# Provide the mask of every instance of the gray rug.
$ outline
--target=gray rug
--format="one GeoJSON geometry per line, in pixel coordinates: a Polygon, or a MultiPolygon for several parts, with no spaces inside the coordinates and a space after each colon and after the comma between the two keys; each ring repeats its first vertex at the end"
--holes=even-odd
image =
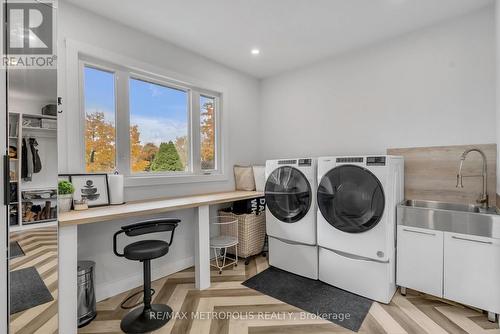
{"type": "Polygon", "coordinates": [[[245,281],[242,284],[248,287],[323,318],[350,330],[357,332],[365,318],[373,302],[372,300],[357,295],[337,288],[319,281],[306,278],[272,267],[269,268],[245,281]]]}
{"type": "Polygon", "coordinates": [[[17,257],[24,256],[25,254],[24,252],[17,241],[12,241],[14,242],[10,242],[9,249],[10,247],[9,259],[13,259],[17,257]]]}
{"type": "Polygon", "coordinates": [[[12,314],[52,301],[53,297],[38,273],[34,267],[30,267],[10,272],[10,314],[12,314]]]}

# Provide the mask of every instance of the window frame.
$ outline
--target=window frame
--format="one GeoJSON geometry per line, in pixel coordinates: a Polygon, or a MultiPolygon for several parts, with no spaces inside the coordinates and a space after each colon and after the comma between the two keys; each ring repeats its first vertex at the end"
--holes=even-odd
{"type": "MultiPolygon", "coordinates": [[[[164,70],[118,55],[101,50],[98,56],[91,56],[90,49],[97,50],[93,47],[83,46],[76,43],[66,41],[69,60],[66,65],[69,71],[68,78],[75,77],[75,67],[78,67],[78,85],[68,84],[68,92],[70,96],[79,96],[79,127],[81,148],[79,157],[75,157],[80,162],[77,171],[85,171],[85,146],[84,142],[85,120],[83,71],[86,66],[110,72],[115,74],[116,162],[116,169],[125,176],[125,186],[127,187],[198,182],[225,181],[229,179],[227,175],[227,163],[224,159],[227,142],[223,123],[223,103],[225,95],[225,89],[208,89],[199,87],[210,87],[210,85],[189,83],[182,79],[183,75],[168,75],[164,70]],[[132,173],[130,155],[130,138],[129,81],[132,78],[188,92],[188,137],[190,141],[188,158],[190,162],[189,171],[160,173],[132,173]],[[215,99],[215,162],[216,170],[201,170],[200,141],[200,110],[199,101],[200,95],[215,99]],[[107,60],[107,56],[111,56],[112,61],[107,60]],[[135,66],[138,62],[143,66],[135,66]],[[171,79],[179,76],[179,80],[171,79]],[[82,52],[83,47],[86,51],[82,52]]],[[[71,162],[70,143],[68,143],[68,171],[72,172],[76,168],[70,168],[78,162],[71,162]]]]}
{"type": "MultiPolygon", "coordinates": [[[[80,89],[82,93],[80,101],[80,115],[81,121],[83,125],[82,133],[83,137],[83,169],[86,174],[86,149],[85,132],[86,120],[85,99],[85,95],[83,94],[85,87],[85,68],[88,67],[97,70],[110,73],[113,75],[114,101],[114,112],[115,134],[115,153],[114,170],[118,169],[118,107],[118,94],[117,83],[118,85],[117,75],[118,75],[116,70],[110,67],[105,63],[97,64],[91,60],[84,60],[82,59],[79,63],[79,67],[80,89]]],[[[106,173],[101,171],[100,173],[106,173]]],[[[110,171],[111,174],[114,171],[110,171]]]]}
{"type": "MultiPolygon", "coordinates": [[[[145,172],[133,173],[130,165],[131,161],[130,156],[130,129],[128,138],[129,142],[128,163],[129,161],[128,172],[129,176],[136,177],[162,176],[173,176],[177,175],[184,176],[193,174],[193,145],[191,141],[193,129],[192,122],[192,88],[183,86],[170,82],[166,82],[165,80],[161,80],[133,72],[129,72],[127,80],[128,93],[129,93],[131,79],[143,81],[144,82],[182,91],[187,93],[187,117],[188,127],[187,136],[189,140],[189,150],[187,159],[188,163],[188,170],[184,171],[158,172],[145,172]]],[[[128,128],[130,128],[130,108],[128,111],[128,128]]],[[[130,94],[127,93],[129,108],[130,106],[130,94]]]]}

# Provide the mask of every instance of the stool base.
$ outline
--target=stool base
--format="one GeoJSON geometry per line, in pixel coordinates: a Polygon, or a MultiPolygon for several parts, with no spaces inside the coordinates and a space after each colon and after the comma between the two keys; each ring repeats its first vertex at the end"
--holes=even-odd
{"type": "Polygon", "coordinates": [[[151,310],[148,314],[144,314],[144,307],[139,307],[135,309],[129,313],[122,319],[121,324],[121,330],[126,333],[145,333],[153,331],[160,328],[166,324],[172,317],[172,309],[167,305],[159,304],[151,305],[151,310]]]}

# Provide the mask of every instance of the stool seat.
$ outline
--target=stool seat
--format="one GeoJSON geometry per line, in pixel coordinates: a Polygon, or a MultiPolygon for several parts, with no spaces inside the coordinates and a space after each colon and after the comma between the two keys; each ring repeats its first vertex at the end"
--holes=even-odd
{"type": "Polygon", "coordinates": [[[124,249],[124,254],[125,258],[138,261],[149,260],[161,257],[168,253],[169,248],[169,244],[167,242],[158,240],[144,240],[136,242],[127,245],[124,249]]]}

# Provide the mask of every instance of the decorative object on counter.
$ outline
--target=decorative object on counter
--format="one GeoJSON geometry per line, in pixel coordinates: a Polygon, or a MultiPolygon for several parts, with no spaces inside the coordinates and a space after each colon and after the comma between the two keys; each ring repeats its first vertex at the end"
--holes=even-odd
{"type": "Polygon", "coordinates": [[[265,166],[252,166],[255,184],[255,190],[260,192],[264,192],[265,184],[265,166]]]}
{"type": "Polygon", "coordinates": [[[110,204],[108,183],[108,174],[71,174],[70,179],[76,190],[73,196],[74,200],[80,200],[84,198],[88,201],[88,208],[93,207],[109,205],[110,204]]]}
{"type": "Polygon", "coordinates": [[[252,167],[250,166],[244,166],[236,165],[233,167],[235,179],[235,186],[236,190],[252,191],[255,190],[255,182],[252,167]]]}
{"type": "Polygon", "coordinates": [[[123,175],[120,175],[118,171],[116,171],[112,174],[108,175],[108,182],[109,190],[110,204],[114,205],[123,204],[124,202],[124,179],[123,175]]]}
{"type": "Polygon", "coordinates": [[[84,198],[80,200],[74,200],[73,203],[73,207],[75,211],[83,211],[88,209],[88,201],[84,198]]]}
{"type": "Polygon", "coordinates": [[[45,106],[41,109],[42,115],[51,116],[57,116],[57,108],[56,104],[49,104],[45,106]]]}
{"type": "Polygon", "coordinates": [[[58,200],[60,212],[67,212],[71,210],[71,208],[73,196],[75,189],[72,183],[68,181],[59,181],[58,184],[58,200]]]}

